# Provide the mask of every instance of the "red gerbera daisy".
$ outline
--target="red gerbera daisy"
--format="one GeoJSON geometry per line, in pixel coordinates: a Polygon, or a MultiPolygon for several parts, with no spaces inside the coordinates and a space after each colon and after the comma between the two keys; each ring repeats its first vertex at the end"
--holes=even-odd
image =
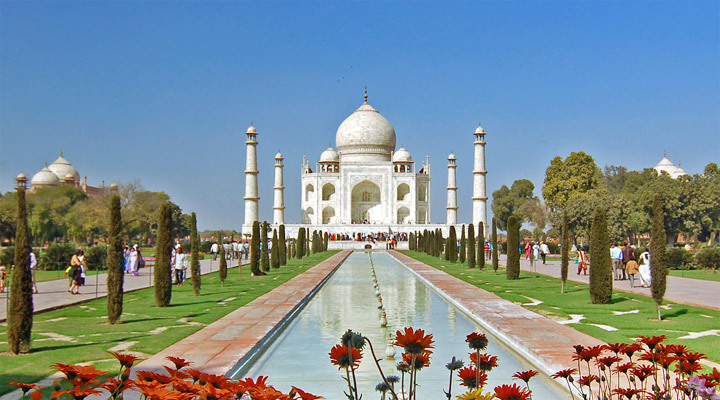
{"type": "Polygon", "coordinates": [[[618,342],[616,343],[608,344],[604,346],[604,348],[613,352],[617,355],[618,354],[623,351],[623,350],[626,345],[627,344],[623,343],[618,342]]]}
{"type": "Polygon", "coordinates": [[[354,368],[358,367],[359,363],[362,358],[362,354],[360,350],[354,348],[350,348],[339,344],[334,346],[331,350],[329,354],[331,363],[338,366],[338,369],[349,368],[354,368]]]}
{"type": "Polygon", "coordinates": [[[682,355],[682,359],[690,363],[690,364],[694,364],[698,362],[699,360],[708,358],[703,354],[701,353],[689,351],[682,355]]]}
{"type": "Polygon", "coordinates": [[[157,382],[163,386],[171,383],[175,380],[172,377],[150,371],[136,371],[136,380],[139,382],[157,382]]]}
{"type": "Polygon", "coordinates": [[[176,369],[179,370],[183,368],[192,364],[193,363],[189,362],[182,358],[171,356],[169,356],[165,358],[170,361],[174,364],[176,369]]]}
{"type": "Polygon", "coordinates": [[[476,332],[473,332],[466,336],[466,341],[471,349],[478,351],[483,350],[488,346],[488,340],[485,334],[480,333],[476,332]]]}
{"type": "Polygon", "coordinates": [[[621,396],[625,396],[625,398],[629,400],[633,398],[633,396],[639,395],[644,393],[644,391],[639,389],[621,388],[617,388],[613,390],[613,394],[617,394],[621,396]]]}
{"type": "Polygon", "coordinates": [[[516,384],[509,385],[504,384],[494,388],[495,396],[500,400],[527,400],[531,398],[531,392],[526,389],[521,387],[516,384]]]}
{"type": "Polygon", "coordinates": [[[434,347],[432,344],[434,343],[432,334],[426,335],[424,330],[420,329],[415,330],[411,327],[407,327],[402,331],[398,330],[395,334],[396,340],[393,344],[404,348],[405,352],[414,355],[418,355],[425,351],[434,347]]]}
{"type": "Polygon", "coordinates": [[[605,356],[607,357],[603,357],[596,359],[596,363],[598,367],[606,367],[608,368],[612,366],[612,364],[619,362],[621,360],[619,357],[615,356],[605,356]]]}
{"type": "Polygon", "coordinates": [[[664,334],[659,336],[653,336],[651,337],[641,336],[638,340],[647,346],[651,350],[652,350],[666,338],[664,334]]]}
{"type": "Polygon", "coordinates": [[[636,343],[631,343],[624,346],[623,352],[628,358],[632,358],[632,357],[634,353],[642,350],[642,346],[639,343],[635,342],[636,343]]]}
{"type": "MultiPolygon", "coordinates": [[[[419,371],[419,370],[430,365],[430,359],[431,351],[424,351],[420,354],[415,356],[415,360],[414,369],[419,371]]],[[[403,361],[412,367],[412,361],[413,355],[406,353],[402,354],[403,361]]]]}
{"type": "Polygon", "coordinates": [[[9,382],[10,385],[15,386],[21,389],[22,389],[23,395],[24,395],[29,391],[35,389],[42,389],[42,386],[35,384],[31,384],[21,383],[13,381],[9,382]]]}
{"type": "Polygon", "coordinates": [[[579,378],[578,383],[582,386],[590,386],[591,384],[599,379],[597,376],[590,374],[591,375],[582,376],[579,378]]]}
{"type": "Polygon", "coordinates": [[[203,374],[204,373],[195,369],[186,369],[184,372],[190,376],[191,377],[192,377],[194,383],[197,383],[200,379],[200,378],[203,374]]]}
{"type": "Polygon", "coordinates": [[[561,378],[567,379],[569,378],[578,371],[574,368],[569,368],[571,369],[566,369],[559,371],[552,375],[550,377],[554,379],[561,378]]]}
{"type": "Polygon", "coordinates": [[[56,398],[61,396],[65,394],[69,394],[71,396],[76,400],[82,400],[87,397],[91,395],[101,394],[102,392],[98,390],[88,387],[83,389],[82,386],[75,386],[72,390],[58,391],[52,393],[51,396],[52,398],[56,398]]]}
{"type": "Polygon", "coordinates": [[[120,363],[123,368],[131,368],[136,361],[140,360],[141,359],[130,354],[121,354],[114,352],[108,351],[108,353],[114,356],[120,363]]]}
{"type": "Polygon", "coordinates": [[[513,378],[519,379],[523,381],[527,384],[531,378],[537,375],[539,371],[533,370],[529,370],[525,371],[521,371],[517,372],[513,375],[513,378]]]}
{"type": "Polygon", "coordinates": [[[641,382],[645,380],[648,376],[652,375],[654,371],[654,368],[650,365],[642,364],[638,364],[640,365],[636,365],[633,369],[633,375],[638,378],[641,382]]]}
{"type": "Polygon", "coordinates": [[[489,371],[493,368],[498,366],[498,357],[485,353],[481,353],[479,356],[475,353],[470,353],[470,359],[480,370],[489,371]]]}
{"type": "Polygon", "coordinates": [[[323,397],[314,395],[306,392],[294,386],[293,385],[290,394],[292,396],[297,395],[302,400],[310,400],[323,399],[323,397]]]}
{"type": "Polygon", "coordinates": [[[485,371],[480,371],[479,376],[479,380],[477,379],[478,375],[477,371],[475,367],[470,366],[460,369],[458,372],[458,378],[462,381],[461,385],[474,389],[485,386],[488,378],[485,371]]]}

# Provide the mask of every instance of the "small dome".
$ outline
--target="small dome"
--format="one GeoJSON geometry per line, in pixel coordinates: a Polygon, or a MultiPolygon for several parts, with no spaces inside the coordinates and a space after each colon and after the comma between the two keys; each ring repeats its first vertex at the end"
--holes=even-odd
{"type": "Polygon", "coordinates": [[[74,176],[71,174],[66,174],[64,178],[64,180],[74,180],[74,176]]]}
{"type": "Polygon", "coordinates": [[[402,147],[396,151],[393,155],[392,160],[394,162],[412,162],[412,158],[409,152],[403,147],[402,147]]]}
{"type": "Polygon", "coordinates": [[[117,188],[118,186],[118,184],[116,183],[111,183],[109,187],[112,188],[110,189],[117,188]]]}
{"type": "Polygon", "coordinates": [[[333,149],[332,147],[328,147],[321,155],[320,158],[320,162],[339,162],[339,156],[338,152],[333,149]]]}
{"type": "Polygon", "coordinates": [[[23,173],[17,174],[16,181],[26,181],[27,179],[26,175],[23,173]]]}
{"type": "Polygon", "coordinates": [[[46,164],[43,168],[32,177],[31,182],[33,188],[38,187],[45,187],[56,186],[60,184],[58,177],[50,170],[46,164]]]}
{"type": "Polygon", "coordinates": [[[679,177],[687,174],[682,168],[675,166],[665,155],[658,164],[653,168],[660,174],[663,172],[667,173],[671,178],[676,179],[679,177]]]}
{"type": "Polygon", "coordinates": [[[63,180],[65,179],[67,175],[71,175],[75,181],[80,181],[80,176],[78,172],[63,156],[61,152],[59,157],[47,168],[56,175],[58,179],[63,180]]]}
{"type": "Polygon", "coordinates": [[[484,128],[480,125],[479,124],[476,130],[475,129],[475,134],[485,134],[484,128]]]}
{"type": "Polygon", "coordinates": [[[276,161],[278,159],[283,159],[283,156],[281,152],[277,152],[277,153],[275,156],[276,161]]]}
{"type": "Polygon", "coordinates": [[[393,127],[390,122],[369,104],[365,102],[341,123],[337,130],[336,137],[336,145],[339,153],[349,161],[366,161],[377,159],[389,161],[391,152],[395,149],[396,141],[396,135],[393,127]]]}
{"type": "Polygon", "coordinates": [[[247,129],[246,133],[253,133],[257,134],[257,131],[253,124],[251,122],[251,124],[247,129]]]}
{"type": "Polygon", "coordinates": [[[448,160],[456,160],[456,155],[455,157],[454,153],[450,153],[448,157],[448,160]]]}

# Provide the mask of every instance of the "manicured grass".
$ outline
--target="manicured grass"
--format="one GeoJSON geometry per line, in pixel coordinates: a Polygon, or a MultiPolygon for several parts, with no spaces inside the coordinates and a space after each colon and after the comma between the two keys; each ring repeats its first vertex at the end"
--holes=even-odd
{"type": "Polygon", "coordinates": [[[614,291],[611,304],[603,305],[591,304],[587,284],[568,281],[564,295],[560,293],[561,279],[521,271],[519,280],[512,281],[506,280],[504,268],[500,268],[496,274],[490,265],[486,265],[484,269],[470,269],[458,263],[454,264],[422,253],[411,251],[402,251],[404,254],[508,300],[522,304],[532,303],[534,298],[543,302],[539,306],[523,305],[528,309],[556,320],[571,320],[570,314],[579,314],[585,317],[582,322],[566,325],[606,342],[629,342],[640,336],[666,335],[668,342],[683,344],[696,351],[706,354],[709,360],[720,363],[720,336],[711,335],[695,339],[677,339],[692,332],[700,332],[719,329],[720,325],[720,312],[704,308],[665,302],[669,308],[662,311],[663,321],[657,321],[654,302],[650,297],[614,291]],[[616,331],[608,331],[590,324],[605,325],[619,329],[616,331]],[[617,315],[612,311],[624,313],[617,315]]]}
{"type": "Polygon", "coordinates": [[[106,299],[100,299],[83,304],[36,315],[34,319],[32,351],[27,354],[16,356],[8,354],[6,323],[0,327],[0,395],[15,389],[7,383],[14,381],[29,383],[35,382],[55,372],[51,367],[54,362],[73,363],[93,361],[98,368],[115,371],[118,363],[105,351],[121,344],[129,346],[123,350],[152,355],[277,287],[337,252],[329,251],[298,260],[289,260],[288,265],[270,271],[266,277],[251,277],[249,266],[243,266],[241,277],[236,267],[229,270],[225,286],[221,288],[217,272],[202,276],[202,290],[200,296],[194,297],[192,285],[189,281],[182,287],[173,286],[171,307],[156,308],[153,288],[141,290],[126,294],[124,298],[124,310],[121,324],[111,325],[106,323],[106,299]]]}
{"type": "Polygon", "coordinates": [[[686,271],[678,270],[670,270],[669,275],[673,276],[689,278],[694,279],[706,280],[720,282],[720,273],[715,272],[707,270],[684,270],[686,271]]]}

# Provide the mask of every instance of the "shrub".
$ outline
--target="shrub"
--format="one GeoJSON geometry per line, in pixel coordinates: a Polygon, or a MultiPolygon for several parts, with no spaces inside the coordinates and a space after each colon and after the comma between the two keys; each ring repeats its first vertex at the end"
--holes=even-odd
{"type": "Polygon", "coordinates": [[[17,209],[15,243],[14,268],[12,275],[12,289],[8,295],[7,308],[7,342],[9,350],[15,354],[28,352],[30,347],[33,319],[33,288],[30,267],[29,269],[31,245],[27,220],[27,208],[25,198],[25,192],[24,188],[17,188],[17,209]]]}
{"type": "Polygon", "coordinates": [[[70,261],[74,252],[75,248],[71,243],[52,243],[38,261],[38,269],[43,270],[57,270],[59,264],[61,269],[64,269],[70,265],[70,261]]]}
{"type": "MultiPolygon", "coordinates": [[[[123,258],[122,235],[122,221],[120,196],[114,195],[111,200],[110,205],[110,223],[108,235],[108,244],[105,248],[104,256],[107,260],[107,287],[108,291],[106,307],[109,322],[113,324],[117,323],[122,314],[123,306],[123,295],[124,277],[123,258]]],[[[89,259],[91,251],[89,250],[87,255],[89,264],[89,259]]],[[[92,249],[100,248],[99,245],[92,249]]]]}
{"type": "Polygon", "coordinates": [[[507,254],[506,277],[509,280],[515,280],[519,278],[520,266],[520,254],[518,250],[519,242],[519,222],[516,217],[511,215],[507,221],[507,245],[509,250],[507,254]]]}
{"type": "Polygon", "coordinates": [[[159,307],[166,307],[170,305],[172,292],[171,271],[171,255],[173,243],[172,232],[172,208],[169,202],[164,202],[160,208],[158,214],[159,215],[156,254],[156,258],[154,272],[154,288],[156,304],[159,307]]]}
{"type": "Polygon", "coordinates": [[[474,268],[476,263],[475,254],[475,230],[474,226],[471,222],[468,227],[467,253],[468,268],[474,268]]]}
{"type": "Polygon", "coordinates": [[[85,253],[85,259],[89,270],[93,270],[106,269],[107,253],[107,245],[103,244],[100,244],[89,248],[85,253]]]}
{"type": "Polygon", "coordinates": [[[201,241],[199,245],[199,252],[206,253],[206,254],[211,252],[210,251],[212,245],[212,241],[201,241]]]}
{"type": "Polygon", "coordinates": [[[591,228],[590,239],[590,261],[591,263],[589,281],[589,291],[592,304],[607,304],[611,303],[613,279],[612,263],[609,250],[610,248],[610,243],[607,226],[606,213],[602,207],[597,207],[594,212],[591,228]]]}
{"type": "Polygon", "coordinates": [[[720,269],[720,248],[716,247],[705,247],[700,249],[695,256],[695,265],[700,268],[716,270],[720,269]]]}
{"type": "Polygon", "coordinates": [[[561,254],[561,246],[557,243],[555,243],[551,241],[546,241],[546,243],[549,249],[551,255],[552,254],[561,254]]]}
{"type": "Polygon", "coordinates": [[[661,320],[661,313],[660,308],[666,289],[667,271],[666,258],[666,246],[665,217],[664,205],[659,195],[656,195],[653,202],[653,213],[651,229],[651,241],[650,245],[651,263],[651,290],[652,296],[655,301],[658,315],[658,320],[661,320]]]}
{"type": "Polygon", "coordinates": [[[693,259],[692,254],[682,248],[677,247],[673,247],[666,250],[666,263],[669,269],[677,269],[686,268],[692,263],[693,259]]]}
{"type": "Polygon", "coordinates": [[[9,270],[9,267],[13,265],[14,259],[14,255],[15,249],[13,246],[9,247],[8,247],[0,253],[0,265],[8,267],[7,269],[9,270]]]}

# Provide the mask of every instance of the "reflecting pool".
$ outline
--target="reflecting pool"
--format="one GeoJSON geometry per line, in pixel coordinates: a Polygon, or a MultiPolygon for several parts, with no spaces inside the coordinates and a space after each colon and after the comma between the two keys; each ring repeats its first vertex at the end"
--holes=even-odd
{"type": "MultiPolygon", "coordinates": [[[[463,313],[440,297],[398,261],[383,251],[374,251],[372,258],[389,325],[383,329],[380,324],[381,313],[377,302],[368,253],[353,252],[305,307],[250,366],[238,372],[237,377],[265,375],[269,376],[268,383],[283,391],[289,390],[291,385],[330,399],[344,399],[343,389],[348,389],[339,370],[330,363],[328,353],[346,330],[351,329],[370,338],[378,357],[384,357],[380,363],[386,375],[399,375],[394,366],[401,359],[399,347],[394,360],[385,358],[386,347],[392,335],[399,329],[409,326],[423,329],[434,335],[435,348],[431,357],[431,365],[418,373],[419,380],[418,399],[427,400],[445,399],[443,390],[447,390],[449,375],[445,365],[455,356],[469,365],[468,348],[464,338],[472,331],[486,332],[463,313]]],[[[486,391],[502,383],[524,383],[510,378],[515,372],[532,368],[530,364],[508,351],[489,335],[490,343],[486,352],[498,357],[499,366],[490,372],[486,391]]],[[[366,347],[363,360],[357,372],[357,380],[364,399],[380,398],[374,389],[381,379],[366,347]]],[[[548,378],[539,376],[530,381],[535,399],[562,399],[569,398],[548,378]]],[[[453,396],[465,392],[455,376],[453,396]]]]}

